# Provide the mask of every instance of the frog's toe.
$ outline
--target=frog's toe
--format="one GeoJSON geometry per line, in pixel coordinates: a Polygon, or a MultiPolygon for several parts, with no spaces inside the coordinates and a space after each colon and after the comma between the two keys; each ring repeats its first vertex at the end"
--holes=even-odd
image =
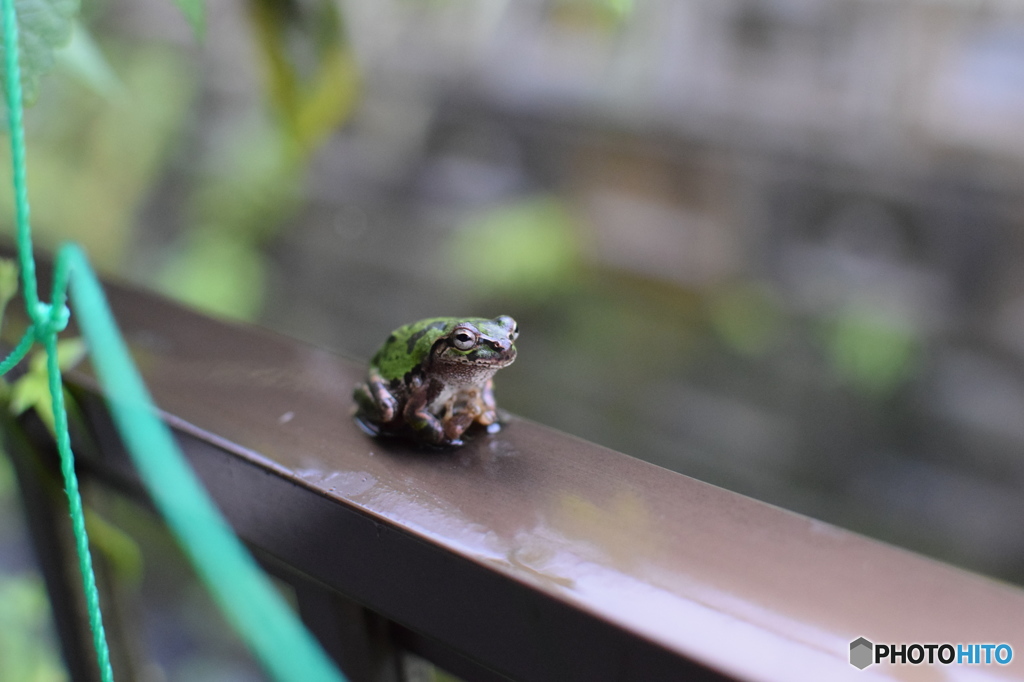
{"type": "Polygon", "coordinates": [[[448,439],[443,439],[438,442],[421,441],[423,440],[417,441],[417,446],[422,450],[436,452],[441,452],[446,451],[463,446],[464,442],[460,439],[456,439],[452,440],[448,439]]]}
{"type": "Polygon", "coordinates": [[[372,437],[376,437],[380,435],[381,431],[380,427],[376,424],[368,420],[363,416],[358,413],[354,415],[354,420],[357,425],[363,432],[372,437]]]}
{"type": "Polygon", "coordinates": [[[379,421],[383,423],[388,423],[394,420],[398,409],[398,402],[394,397],[386,393],[378,393],[374,395],[374,402],[377,413],[379,417],[379,421]]]}
{"type": "Polygon", "coordinates": [[[377,411],[377,404],[365,383],[360,383],[355,386],[353,390],[353,398],[357,406],[358,413],[363,414],[368,414],[377,411]]]}

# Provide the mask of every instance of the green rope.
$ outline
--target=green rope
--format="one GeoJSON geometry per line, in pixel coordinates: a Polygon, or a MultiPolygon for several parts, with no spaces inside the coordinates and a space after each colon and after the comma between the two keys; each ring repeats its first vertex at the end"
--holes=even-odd
{"type": "MultiPolygon", "coordinates": [[[[338,682],[344,679],[303,627],[224,520],[185,461],[165,424],[157,418],[156,409],[118,331],[99,283],[79,246],[69,243],[57,254],[58,272],[69,265],[73,273],[72,300],[76,311],[89,311],[79,317],[79,324],[92,350],[94,368],[101,381],[116,424],[153,499],[229,619],[272,674],[279,680],[338,682]]],[[[67,281],[55,281],[55,291],[62,291],[67,281]]]]}
{"type": "Polygon", "coordinates": [[[5,73],[15,193],[18,248],[25,301],[32,323],[14,351],[0,363],[0,375],[14,367],[38,340],[47,353],[47,366],[56,435],[95,648],[103,682],[113,679],[70,442],[57,351],[57,336],[68,324],[69,312],[65,304],[69,281],[74,305],[115,422],[148,491],[225,614],[271,675],[282,682],[345,682],[344,676],[336,669],[238,539],[190,469],[166,425],[160,419],[116,325],[100,285],[83,251],[72,243],[60,248],[55,263],[51,305],[38,300],[25,175],[25,153],[15,0],[2,0],[6,54],[5,73]]]}
{"type": "Polygon", "coordinates": [[[35,328],[29,327],[16,347],[7,358],[0,362],[0,375],[4,375],[20,362],[27,354],[31,348],[35,340],[35,328]]]}
{"type": "Polygon", "coordinates": [[[50,333],[43,343],[47,356],[47,363],[57,445],[69,503],[72,528],[84,586],[87,610],[102,680],[106,682],[113,682],[113,673],[102,618],[85,523],[84,512],[71,450],[57,351],[57,333],[50,333]]]}
{"type": "Polygon", "coordinates": [[[30,210],[27,192],[24,129],[22,119],[23,113],[20,59],[19,29],[13,1],[4,0],[3,16],[4,30],[6,94],[9,132],[11,137],[11,143],[18,249],[23,290],[27,308],[33,322],[37,322],[36,313],[38,297],[30,227],[30,210]]]}
{"type": "Polygon", "coordinates": [[[75,544],[87,607],[88,616],[102,681],[113,682],[113,675],[89,548],[82,504],[67,427],[67,417],[64,407],[61,375],[57,363],[57,333],[66,326],[66,315],[60,323],[52,318],[49,306],[41,306],[38,297],[30,224],[30,214],[26,178],[26,156],[24,135],[18,23],[13,0],[3,0],[3,31],[5,48],[5,70],[8,120],[11,142],[18,247],[23,291],[27,310],[32,320],[31,327],[10,357],[0,364],[0,369],[8,370],[30,350],[33,335],[45,347],[48,359],[49,384],[51,395],[58,449],[69,505],[75,544]]]}

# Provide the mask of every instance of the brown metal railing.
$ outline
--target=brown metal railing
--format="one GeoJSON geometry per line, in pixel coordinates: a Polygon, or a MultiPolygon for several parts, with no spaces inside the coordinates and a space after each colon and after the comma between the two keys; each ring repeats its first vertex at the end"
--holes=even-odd
{"type": "MultiPolygon", "coordinates": [[[[848,662],[849,643],[861,635],[878,642],[1008,642],[1024,653],[1024,591],[706,484],[514,417],[503,431],[453,452],[415,451],[398,442],[370,440],[349,419],[351,388],[363,370],[359,364],[265,331],[211,320],[151,295],[111,286],[112,306],[152,392],[198,473],[234,527],[269,569],[295,587],[300,613],[353,680],[401,679],[395,652],[408,649],[469,680],[635,680],[728,679],[775,680],[864,678],[883,669],[855,670],[848,662]]],[[[78,454],[84,479],[144,498],[87,369],[70,376],[85,421],[78,454]]],[[[66,614],[57,620],[73,675],[83,680],[80,622],[66,614]]],[[[61,551],[41,553],[50,589],[60,589],[61,551]]],[[[44,515],[37,514],[33,535],[44,548],[61,542],[44,515]]],[[[17,437],[45,449],[45,433],[29,430],[17,437]]],[[[1017,664],[994,672],[1021,674],[1017,664]]],[[[22,456],[21,472],[32,468],[22,456]]]]}

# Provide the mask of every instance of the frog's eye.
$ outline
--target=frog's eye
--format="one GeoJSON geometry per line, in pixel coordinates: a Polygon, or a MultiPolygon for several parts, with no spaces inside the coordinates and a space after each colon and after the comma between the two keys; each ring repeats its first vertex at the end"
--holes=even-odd
{"type": "Polygon", "coordinates": [[[466,351],[471,349],[476,345],[477,339],[477,335],[471,331],[466,329],[458,329],[452,336],[452,345],[459,350],[466,351]]]}
{"type": "Polygon", "coordinates": [[[509,339],[514,342],[517,338],[519,333],[518,324],[517,323],[509,334],[509,339]]]}

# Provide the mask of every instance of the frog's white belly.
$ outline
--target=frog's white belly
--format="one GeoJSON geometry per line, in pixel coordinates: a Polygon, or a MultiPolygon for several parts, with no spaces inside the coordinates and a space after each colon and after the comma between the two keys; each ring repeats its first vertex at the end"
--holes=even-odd
{"type": "Polygon", "coordinates": [[[435,414],[440,414],[444,411],[445,407],[460,391],[462,387],[457,387],[447,383],[435,399],[429,405],[429,411],[435,414]]]}
{"type": "Polygon", "coordinates": [[[467,372],[461,377],[463,381],[447,381],[437,396],[428,406],[429,411],[436,415],[441,415],[450,402],[461,399],[479,400],[483,386],[496,374],[497,368],[486,368],[480,369],[474,368],[475,371],[467,372]]]}

